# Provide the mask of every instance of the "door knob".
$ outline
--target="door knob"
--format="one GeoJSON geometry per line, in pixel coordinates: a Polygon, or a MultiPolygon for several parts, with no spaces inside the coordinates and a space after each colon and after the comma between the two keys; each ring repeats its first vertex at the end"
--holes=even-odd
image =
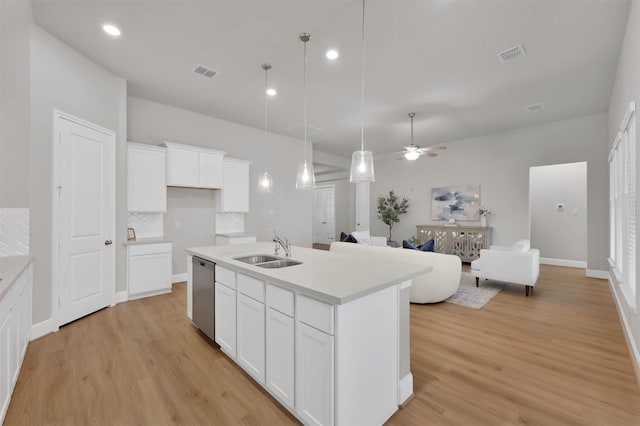
{"type": "Polygon", "coordinates": [[[107,245],[107,246],[112,244],[112,241],[110,240],[105,240],[105,245],[107,245]]]}

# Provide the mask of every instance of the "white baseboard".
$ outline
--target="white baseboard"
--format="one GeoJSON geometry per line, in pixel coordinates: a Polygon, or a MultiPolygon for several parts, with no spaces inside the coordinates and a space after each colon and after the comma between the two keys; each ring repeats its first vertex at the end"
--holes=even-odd
{"type": "Polygon", "coordinates": [[[590,269],[586,269],[586,276],[588,277],[602,279],[609,279],[609,272],[607,271],[590,269]]]}
{"type": "Polygon", "coordinates": [[[401,379],[398,385],[398,405],[402,405],[413,393],[413,377],[411,373],[409,373],[401,379]]]}
{"type": "Polygon", "coordinates": [[[117,304],[125,302],[129,300],[128,293],[129,292],[125,290],[125,291],[116,292],[115,295],[115,303],[117,304]]]}
{"type": "Polygon", "coordinates": [[[30,341],[32,341],[53,332],[58,331],[58,327],[56,327],[55,323],[52,317],[48,319],[32,325],[30,335],[30,341]]]}
{"type": "Polygon", "coordinates": [[[540,264],[559,266],[569,267],[576,268],[580,268],[587,269],[587,261],[578,261],[561,259],[547,258],[540,258],[540,264]]]}
{"type": "Polygon", "coordinates": [[[185,273],[177,274],[173,274],[172,277],[172,284],[182,282],[187,281],[188,276],[186,272],[185,273]]]}

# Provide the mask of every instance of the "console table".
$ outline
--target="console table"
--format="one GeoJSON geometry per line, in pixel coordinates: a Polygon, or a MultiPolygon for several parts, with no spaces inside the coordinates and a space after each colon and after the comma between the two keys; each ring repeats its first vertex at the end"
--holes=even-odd
{"type": "Polygon", "coordinates": [[[490,247],[492,227],[468,226],[423,225],[417,225],[417,237],[422,244],[433,238],[435,242],[435,252],[456,255],[464,262],[470,262],[480,257],[480,250],[490,247]]]}

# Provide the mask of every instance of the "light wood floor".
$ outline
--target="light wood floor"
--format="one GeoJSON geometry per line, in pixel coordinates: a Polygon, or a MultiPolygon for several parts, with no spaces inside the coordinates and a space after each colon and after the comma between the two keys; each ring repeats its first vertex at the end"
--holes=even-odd
{"type": "MultiPolygon", "coordinates": [[[[509,286],[479,311],[447,303],[411,306],[411,345],[415,398],[388,421],[392,425],[625,425],[640,425],[640,395],[613,301],[605,281],[585,278],[584,270],[544,266],[532,297],[525,298],[522,286],[509,286]]],[[[186,286],[179,284],[171,294],[124,303],[88,316],[30,344],[4,425],[282,425],[298,423],[194,328],[185,315],[186,286]]]]}

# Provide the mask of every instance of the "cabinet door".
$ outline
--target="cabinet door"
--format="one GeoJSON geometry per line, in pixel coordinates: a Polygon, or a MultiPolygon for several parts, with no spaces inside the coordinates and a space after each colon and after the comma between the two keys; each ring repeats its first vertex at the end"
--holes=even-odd
{"type": "Polygon", "coordinates": [[[370,196],[370,182],[363,182],[361,183],[356,183],[356,231],[364,231],[369,230],[370,222],[370,206],[369,202],[370,196]]]}
{"type": "Polygon", "coordinates": [[[215,284],[215,340],[226,353],[235,360],[236,357],[236,291],[217,282],[215,284]]]}
{"type": "Polygon", "coordinates": [[[8,343],[9,355],[8,364],[9,368],[10,392],[13,390],[18,377],[20,366],[19,362],[20,358],[20,320],[21,316],[20,312],[20,304],[18,300],[9,313],[8,322],[9,345],[8,343]]]}
{"type": "Polygon", "coordinates": [[[1,422],[8,408],[11,389],[10,383],[9,364],[10,353],[12,348],[9,338],[9,320],[7,317],[2,325],[0,323],[0,420],[1,422]]]}
{"type": "Polygon", "coordinates": [[[156,254],[136,255],[129,255],[129,294],[133,295],[150,292],[155,292],[171,289],[171,253],[154,253],[156,254]]]}
{"type": "Polygon", "coordinates": [[[300,322],[296,322],[296,385],[295,389],[296,401],[296,411],[304,423],[314,425],[332,425],[334,421],[334,337],[317,330],[300,322]]]}
{"type": "Polygon", "coordinates": [[[249,212],[249,166],[246,164],[241,164],[225,161],[224,164],[224,187],[222,191],[222,207],[225,212],[249,212]]]}
{"type": "Polygon", "coordinates": [[[265,381],[265,305],[241,293],[238,293],[237,306],[237,353],[238,363],[262,385],[265,381]]]}
{"type": "Polygon", "coordinates": [[[266,382],[267,388],[273,392],[276,396],[290,408],[294,409],[294,319],[271,308],[267,308],[266,319],[266,382]]]}
{"type": "Polygon", "coordinates": [[[195,187],[199,187],[199,171],[200,167],[199,154],[197,151],[173,147],[168,148],[168,174],[167,185],[172,186],[195,187]]]}
{"type": "Polygon", "coordinates": [[[156,150],[147,150],[130,146],[128,147],[127,166],[127,210],[130,212],[166,212],[166,181],[165,177],[166,163],[166,153],[156,150]]]}
{"type": "Polygon", "coordinates": [[[214,188],[218,189],[223,188],[223,156],[221,155],[202,152],[199,155],[199,186],[206,188],[214,188]]]}

